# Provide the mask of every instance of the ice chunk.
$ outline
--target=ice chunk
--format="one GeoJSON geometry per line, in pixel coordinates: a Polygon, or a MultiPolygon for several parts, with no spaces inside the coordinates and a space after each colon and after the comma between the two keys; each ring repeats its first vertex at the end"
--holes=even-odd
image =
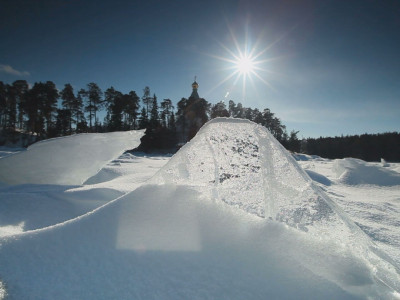
{"type": "Polygon", "coordinates": [[[213,198],[244,210],[257,216],[281,221],[293,227],[306,231],[317,228],[323,231],[328,227],[337,226],[351,236],[345,216],[341,217],[342,212],[315,186],[310,178],[295,160],[273,136],[266,128],[246,120],[222,118],[218,118],[207,123],[192,140],[179,151],[152,179],[152,183],[169,183],[195,186],[203,192],[207,191],[213,198]]]}
{"type": "Polygon", "coordinates": [[[137,147],[140,143],[140,139],[144,133],[143,131],[130,131],[126,132],[100,133],[81,134],[59,138],[51,139],[39,142],[31,146],[25,151],[20,152],[14,155],[5,157],[0,159],[0,181],[9,184],[26,184],[24,183],[43,184],[78,185],[97,173],[102,167],[125,151],[137,147]]]}

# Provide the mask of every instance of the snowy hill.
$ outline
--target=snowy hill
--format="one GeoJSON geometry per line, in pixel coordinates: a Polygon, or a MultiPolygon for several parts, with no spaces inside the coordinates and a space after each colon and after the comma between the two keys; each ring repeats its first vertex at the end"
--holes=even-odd
{"type": "MultiPolygon", "coordinates": [[[[266,129],[248,121],[225,119],[216,119],[206,124],[191,142],[185,146],[162,167],[167,160],[128,156],[113,165],[109,165],[81,187],[71,187],[75,193],[96,191],[101,199],[102,189],[122,193],[120,197],[70,220],[40,229],[7,236],[0,239],[0,279],[11,299],[363,299],[395,299],[400,297],[400,281],[396,262],[382,252],[370,235],[365,234],[326,192],[331,193],[322,182],[337,182],[336,178],[321,174],[319,168],[312,168],[313,159],[304,161],[307,174],[266,129]],[[145,184],[135,172],[149,168],[155,171],[156,166],[162,168],[145,184]],[[308,174],[321,181],[313,181],[308,174]],[[130,193],[127,184],[132,181],[130,193]]],[[[15,195],[15,191],[26,189],[26,185],[0,188],[1,197],[15,195]]],[[[318,162],[331,171],[331,163],[319,158],[318,162]]],[[[47,185],[35,185],[36,191],[46,191],[47,185]]],[[[13,210],[10,201],[3,209],[13,210]]],[[[50,195],[65,194],[61,190],[50,195]]],[[[21,204],[29,199],[19,199],[21,204]]],[[[79,207],[79,198],[74,203],[79,207]]]]}

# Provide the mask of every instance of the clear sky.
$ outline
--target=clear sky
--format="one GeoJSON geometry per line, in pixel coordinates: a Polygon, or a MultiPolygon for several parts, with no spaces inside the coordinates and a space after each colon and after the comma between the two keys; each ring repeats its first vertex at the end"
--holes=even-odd
{"type": "Polygon", "coordinates": [[[0,81],[11,83],[18,79],[24,79],[31,83],[52,80],[60,90],[68,82],[77,89],[84,88],[88,82],[95,82],[104,90],[111,86],[123,92],[135,90],[140,97],[145,86],[149,86],[159,99],[169,98],[175,102],[190,95],[192,83],[195,75],[199,84],[199,95],[212,103],[231,100],[242,103],[244,107],[270,108],[289,130],[299,130],[299,137],[312,137],[400,131],[400,0],[359,0],[305,1],[299,0],[229,1],[225,0],[199,1],[155,1],[15,0],[0,0],[0,81]],[[251,57],[257,69],[248,75],[234,74],[235,57],[240,56],[239,51],[251,57]]]}

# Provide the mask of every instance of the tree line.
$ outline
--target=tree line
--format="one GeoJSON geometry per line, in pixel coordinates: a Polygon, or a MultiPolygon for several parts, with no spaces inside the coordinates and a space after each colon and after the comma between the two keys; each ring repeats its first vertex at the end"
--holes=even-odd
{"type": "Polygon", "coordinates": [[[367,161],[378,161],[382,158],[388,161],[400,161],[400,132],[392,132],[390,133],[353,135],[351,136],[311,138],[302,141],[301,149],[304,153],[316,155],[326,158],[337,159],[337,158],[352,157],[361,159],[367,161]]]}
{"type": "Polygon", "coordinates": [[[92,82],[75,91],[71,84],[65,84],[62,90],[58,90],[52,81],[34,83],[31,88],[25,80],[18,80],[9,85],[0,81],[0,145],[8,141],[15,142],[23,136],[28,137],[24,145],[48,138],[86,132],[103,132],[145,129],[147,134],[142,138],[140,150],[147,151],[167,150],[171,151],[193,138],[202,125],[211,119],[218,117],[230,117],[247,119],[266,127],[288,150],[316,155],[328,158],[354,157],[369,161],[376,161],[382,158],[391,161],[400,161],[400,134],[396,132],[380,134],[367,134],[351,136],[310,138],[300,141],[297,136],[298,131],[287,132],[285,125],[268,108],[262,109],[246,107],[231,100],[226,104],[222,101],[212,104],[203,98],[181,98],[175,108],[171,99],[159,100],[147,85],[140,96],[134,91],[123,93],[111,87],[103,92],[97,84],[92,82]],[[99,120],[99,115],[104,116],[103,120],[99,120]]]}
{"type": "Polygon", "coordinates": [[[146,86],[141,97],[134,91],[123,93],[111,87],[104,91],[95,83],[89,83],[86,87],[75,91],[71,84],[65,84],[62,90],[58,90],[53,81],[35,82],[31,88],[25,80],[18,80],[9,85],[0,81],[0,125],[2,140],[11,140],[23,134],[34,137],[33,142],[43,139],[48,138],[86,132],[104,132],[142,129],[146,129],[146,135],[142,138],[141,150],[148,151],[166,149],[170,150],[185,143],[193,138],[202,125],[212,118],[223,117],[243,118],[251,120],[268,128],[275,137],[289,149],[295,151],[300,151],[300,142],[297,137],[298,132],[293,131],[288,135],[286,128],[276,116],[268,109],[261,110],[245,107],[230,100],[228,106],[222,101],[213,105],[203,98],[182,98],[177,103],[176,110],[170,98],[159,101],[156,95],[151,93],[150,88],[146,86]],[[99,121],[99,115],[105,115],[104,119],[99,121]]]}

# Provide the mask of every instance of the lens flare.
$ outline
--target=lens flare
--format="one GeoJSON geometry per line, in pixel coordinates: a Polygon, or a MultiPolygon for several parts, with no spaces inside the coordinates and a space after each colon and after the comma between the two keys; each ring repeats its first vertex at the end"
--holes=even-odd
{"type": "Polygon", "coordinates": [[[232,86],[228,89],[228,92],[236,86],[239,81],[242,81],[242,100],[246,99],[246,89],[249,82],[256,92],[256,82],[260,81],[273,90],[273,88],[267,79],[268,77],[268,73],[273,73],[268,67],[268,62],[277,59],[277,57],[271,58],[273,57],[267,58],[267,52],[278,40],[270,44],[266,47],[260,49],[260,44],[263,44],[265,40],[262,33],[253,45],[249,40],[249,35],[247,31],[244,37],[244,42],[240,42],[228,23],[228,27],[230,34],[230,47],[218,40],[216,41],[226,53],[225,55],[219,55],[207,54],[207,55],[226,63],[225,67],[221,70],[230,70],[231,72],[227,73],[226,77],[216,84],[209,92],[214,90],[226,83],[230,81],[232,86]]]}

